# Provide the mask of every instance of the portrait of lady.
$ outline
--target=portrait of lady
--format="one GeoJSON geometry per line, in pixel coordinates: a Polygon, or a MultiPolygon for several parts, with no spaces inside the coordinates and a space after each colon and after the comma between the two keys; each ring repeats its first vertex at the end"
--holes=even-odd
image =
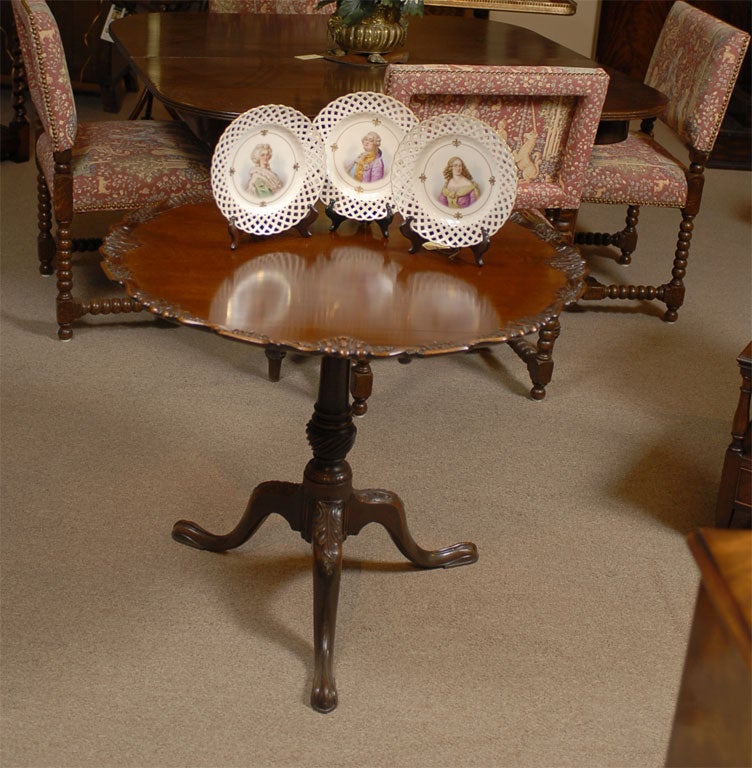
{"type": "Polygon", "coordinates": [[[258,143],[251,152],[251,159],[252,165],[246,190],[253,195],[260,198],[270,197],[282,189],[283,183],[279,176],[270,168],[270,164],[272,156],[272,147],[267,143],[258,143]]]}
{"type": "Polygon", "coordinates": [[[345,169],[349,176],[357,182],[370,183],[382,180],[385,174],[385,166],[381,146],[381,137],[376,131],[369,131],[362,139],[363,150],[356,158],[345,164],[345,169]]]}
{"type": "Polygon", "coordinates": [[[469,207],[479,199],[481,192],[478,184],[474,181],[463,160],[456,156],[449,159],[443,171],[444,183],[438,197],[438,201],[443,205],[452,209],[469,207]]]}

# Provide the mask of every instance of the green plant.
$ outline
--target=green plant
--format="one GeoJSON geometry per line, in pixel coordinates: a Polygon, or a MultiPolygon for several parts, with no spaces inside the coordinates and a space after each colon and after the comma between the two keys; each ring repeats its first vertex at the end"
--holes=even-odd
{"type": "Polygon", "coordinates": [[[337,15],[341,17],[347,26],[355,24],[373,15],[379,7],[399,7],[402,15],[423,15],[423,0],[320,0],[316,8],[322,8],[334,2],[337,15]]]}

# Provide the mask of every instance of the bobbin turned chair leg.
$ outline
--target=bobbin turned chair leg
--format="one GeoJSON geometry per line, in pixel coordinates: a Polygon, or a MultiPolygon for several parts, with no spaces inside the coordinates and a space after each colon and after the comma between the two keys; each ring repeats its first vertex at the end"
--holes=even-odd
{"type": "Polygon", "coordinates": [[[625,228],[618,233],[615,244],[622,254],[618,262],[622,265],[629,265],[631,262],[631,255],[636,250],[638,234],[636,229],[639,216],[639,206],[631,205],[628,208],[625,223],[625,228]]]}
{"type": "Polygon", "coordinates": [[[56,268],[58,293],[56,301],[56,310],[58,326],[58,336],[60,340],[67,341],[73,338],[72,322],[81,315],[77,310],[77,305],[72,295],[73,283],[72,278],[70,222],[58,222],[57,234],[56,268]]]}
{"type": "Polygon", "coordinates": [[[678,317],[677,312],[684,302],[685,288],[683,280],[686,274],[688,256],[694,225],[694,215],[682,210],[682,217],[673,264],[671,281],[663,287],[663,300],[667,307],[663,317],[666,322],[675,322],[678,317]]]}
{"type": "Polygon", "coordinates": [[[52,225],[51,202],[50,193],[43,173],[38,168],[37,177],[38,221],[38,230],[37,249],[40,275],[49,276],[54,272],[53,262],[56,248],[55,240],[51,234],[52,225]]]}
{"type": "Polygon", "coordinates": [[[579,244],[602,246],[613,246],[619,249],[620,253],[618,263],[624,265],[631,265],[631,255],[636,250],[638,234],[636,228],[639,216],[639,206],[629,205],[627,211],[624,228],[618,232],[612,233],[578,231],[574,235],[574,243],[579,244]]]}

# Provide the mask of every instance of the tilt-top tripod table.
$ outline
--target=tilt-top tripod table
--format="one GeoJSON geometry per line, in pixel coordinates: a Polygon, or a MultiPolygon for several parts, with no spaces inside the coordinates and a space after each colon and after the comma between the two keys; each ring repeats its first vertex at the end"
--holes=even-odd
{"type": "Polygon", "coordinates": [[[476,265],[471,251],[449,260],[445,255],[424,251],[413,255],[395,226],[387,240],[376,227],[347,222],[336,232],[328,232],[322,216],[308,238],[294,231],[267,238],[250,239],[231,250],[227,226],[212,199],[183,198],[134,214],[112,230],[102,246],[104,271],[156,315],[186,324],[210,329],[223,336],[282,351],[289,349],[322,357],[318,394],[306,432],[313,456],[305,468],[302,483],[271,481],[258,484],[238,525],[228,534],[216,535],[185,519],[174,524],[173,539],[200,549],[224,551],[244,544],[271,513],[278,513],[313,546],[315,664],[311,703],[320,712],[330,712],[338,704],[333,668],[333,650],[344,540],[373,522],[382,525],[405,557],[420,568],[452,567],[476,562],[478,554],[474,543],[461,543],[432,551],[420,548],[409,533],[402,501],[388,490],[354,490],[347,456],[355,441],[354,410],[370,393],[370,374],[361,363],[372,358],[430,356],[509,342],[527,362],[532,375],[540,368],[550,378],[552,346],[558,332],[558,316],[565,305],[578,299],[586,272],[576,248],[561,242],[551,228],[538,217],[516,214],[492,239],[483,268],[476,265]],[[521,337],[536,331],[541,334],[537,348],[521,337]]]}

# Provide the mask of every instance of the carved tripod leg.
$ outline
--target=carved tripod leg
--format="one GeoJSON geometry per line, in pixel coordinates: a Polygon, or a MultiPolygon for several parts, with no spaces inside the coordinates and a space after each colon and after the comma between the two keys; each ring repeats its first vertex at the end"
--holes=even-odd
{"type": "Polygon", "coordinates": [[[301,531],[303,515],[302,485],[294,483],[271,481],[260,484],[254,490],[241,520],[231,532],[221,535],[210,533],[195,523],[181,519],[173,526],[172,538],[181,543],[200,549],[218,552],[238,547],[247,541],[271,513],[278,513],[286,519],[293,530],[301,531]]]}
{"type": "Polygon", "coordinates": [[[414,564],[423,568],[452,567],[474,563],[478,558],[477,548],[474,543],[465,542],[456,544],[437,550],[425,550],[416,543],[409,531],[402,501],[396,494],[384,490],[369,489],[353,492],[347,511],[346,535],[356,535],[367,523],[376,522],[384,527],[401,553],[414,564]]]}
{"type": "Polygon", "coordinates": [[[321,712],[330,712],[337,706],[337,692],[333,669],[333,653],[342,559],[343,517],[346,504],[352,493],[352,470],[345,459],[355,440],[356,430],[353,422],[349,398],[350,361],[344,358],[326,356],[322,358],[318,396],[313,415],[307,426],[307,436],[313,455],[305,469],[303,486],[304,490],[307,524],[313,551],[315,669],[311,697],[312,707],[321,712]]]}
{"type": "Polygon", "coordinates": [[[337,693],[333,667],[333,653],[342,565],[343,518],[344,502],[319,500],[311,504],[311,539],[313,555],[314,627],[315,661],[314,676],[311,695],[311,706],[321,713],[331,712],[337,705],[337,693]]]}

